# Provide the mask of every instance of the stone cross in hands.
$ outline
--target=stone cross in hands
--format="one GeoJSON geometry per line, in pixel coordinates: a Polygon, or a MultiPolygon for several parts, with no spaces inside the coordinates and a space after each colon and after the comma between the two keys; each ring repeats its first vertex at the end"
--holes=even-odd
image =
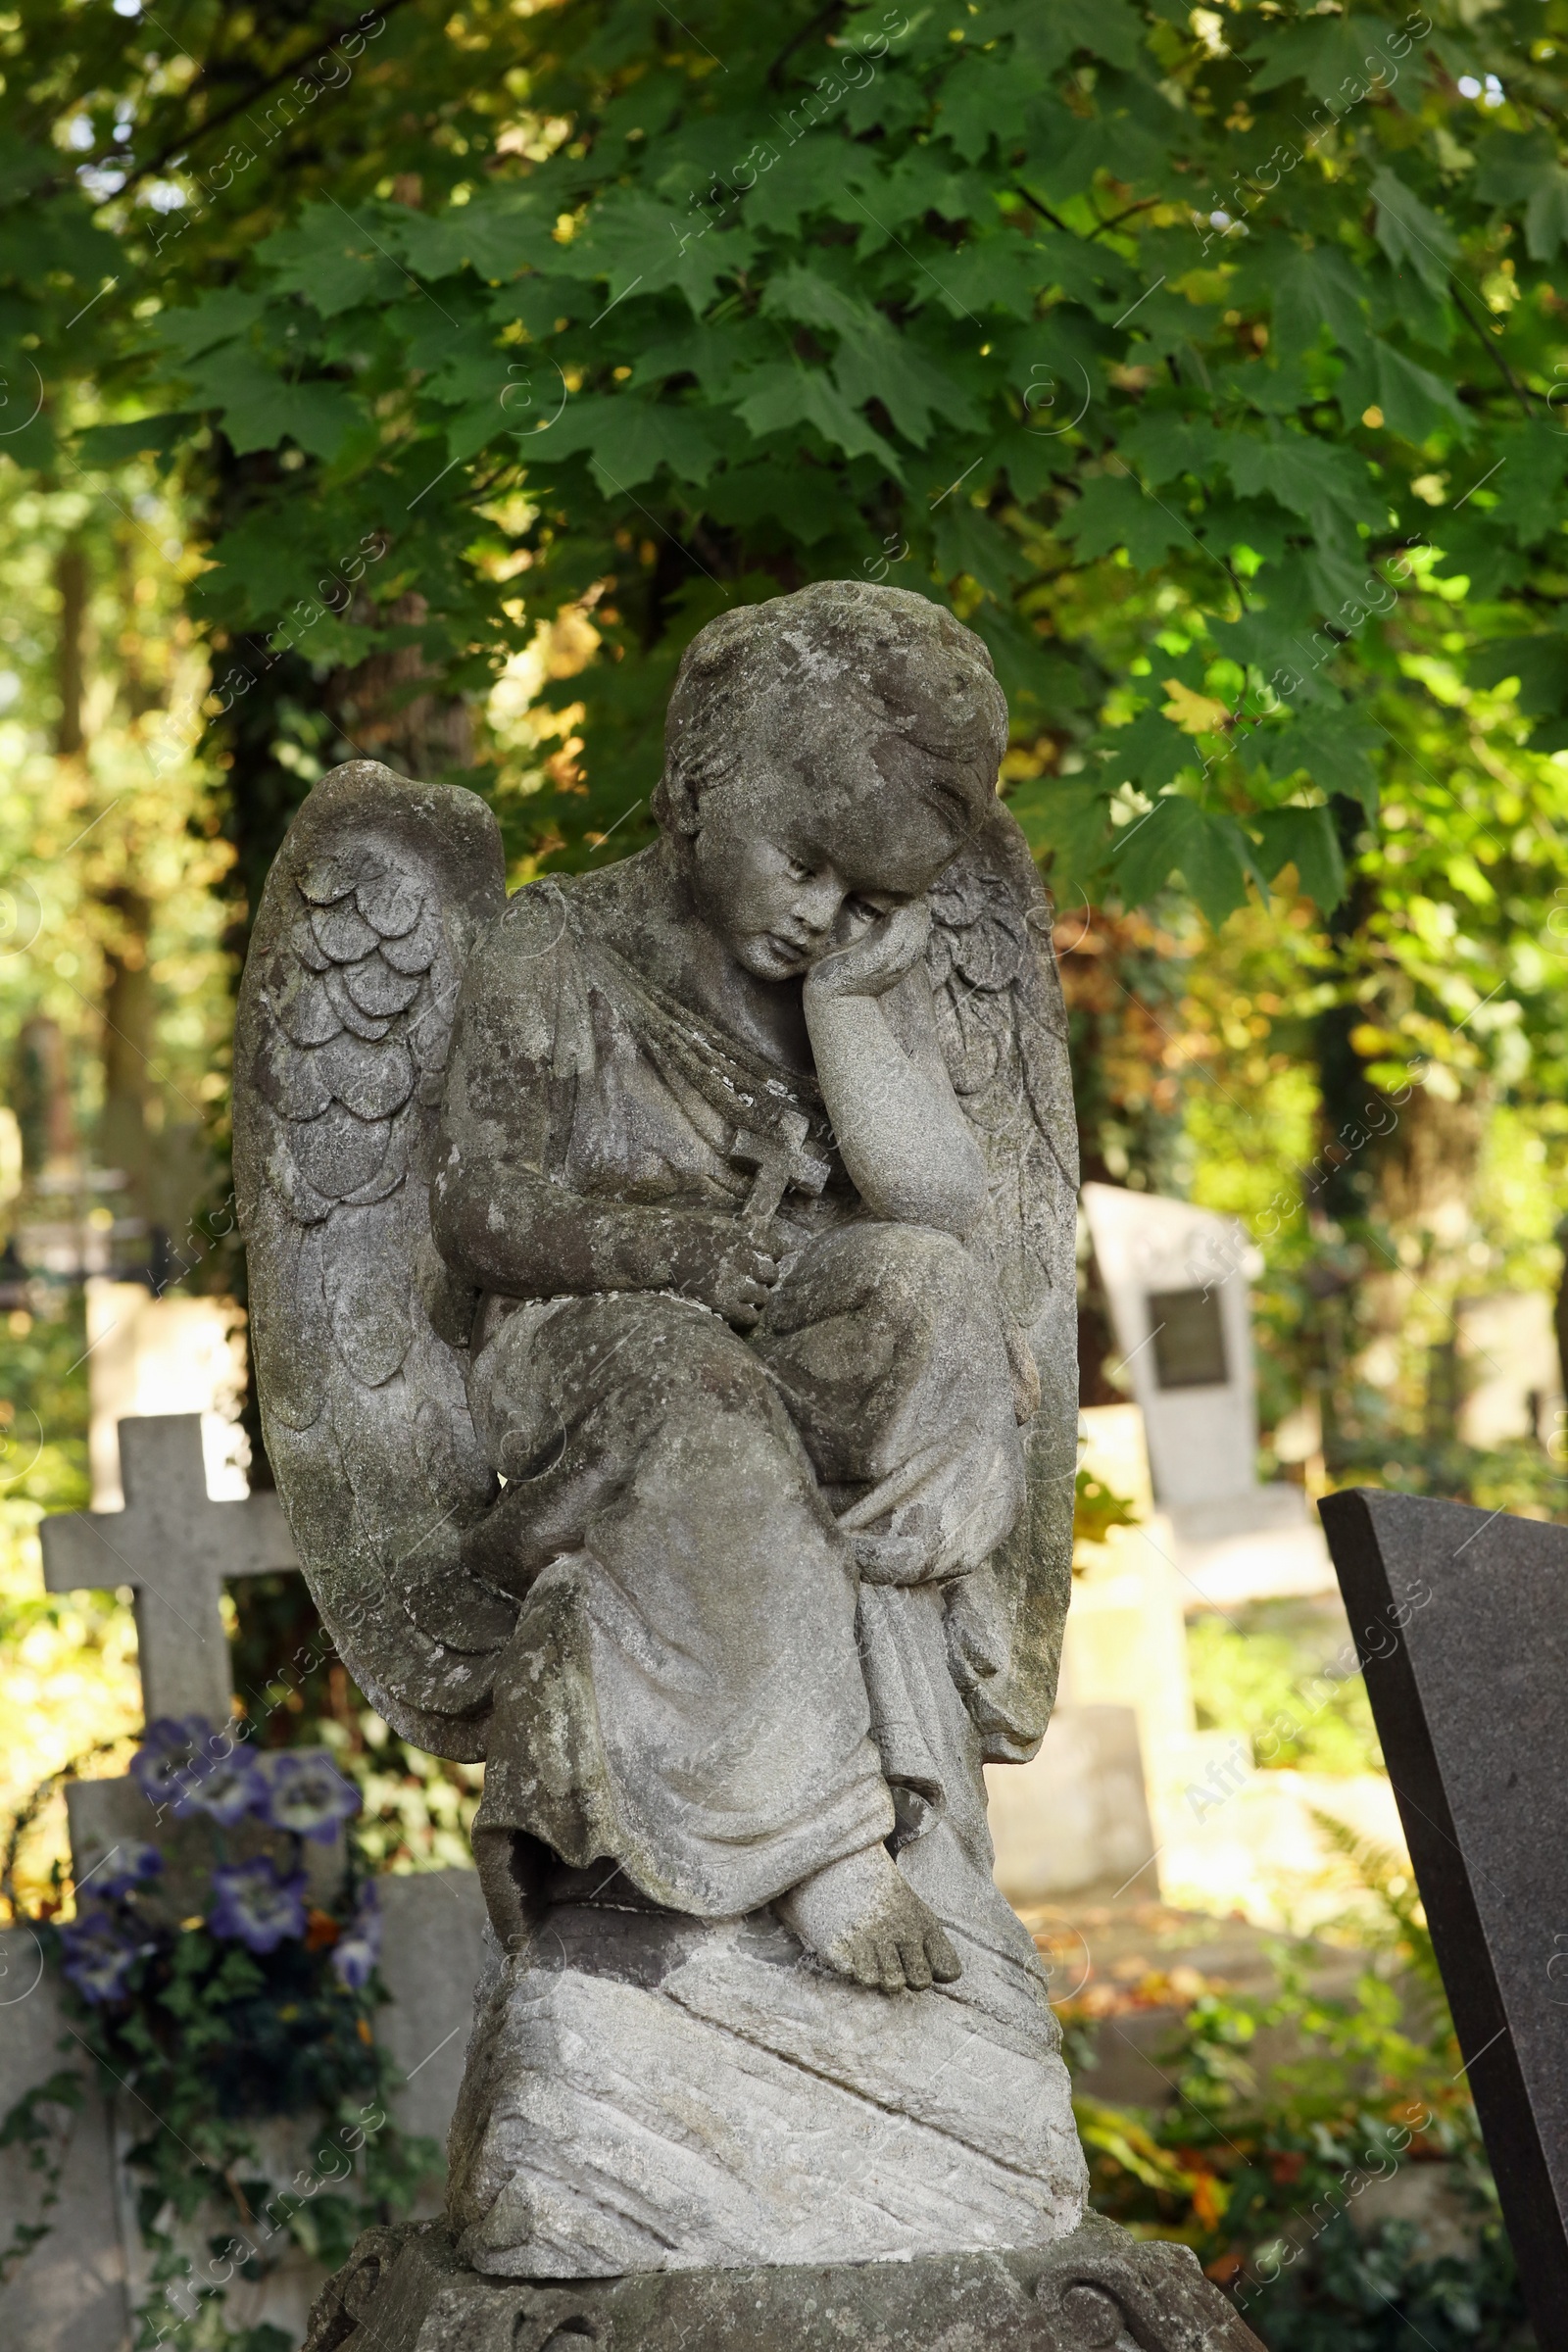
{"type": "Polygon", "coordinates": [[[755,1167],[757,1174],[740,1219],[745,1232],[756,1240],[764,1236],[788,1190],[793,1189],[814,1196],[820,1194],[830,1172],[829,1163],[804,1151],[810,1123],[798,1111],[786,1110],[780,1112],[776,1130],[763,1136],[738,1130],[729,1156],[740,1167],[755,1167]]]}

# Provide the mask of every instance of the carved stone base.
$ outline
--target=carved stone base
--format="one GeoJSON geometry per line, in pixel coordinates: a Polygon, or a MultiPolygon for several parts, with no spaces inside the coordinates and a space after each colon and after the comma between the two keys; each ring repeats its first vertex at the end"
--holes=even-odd
{"type": "Polygon", "coordinates": [[[1084,2211],[1088,2183],[1046,1982],[1026,1934],[991,1888],[991,1915],[961,1926],[956,1902],[945,1908],[964,1970],[955,1986],[890,1997],[807,1966],[797,1943],[767,1912],[733,1923],[558,1905],[525,1957],[506,1963],[492,1943],[450,2144],[447,2212],[463,2261],[488,2277],[601,2278],[657,2271],[897,2261],[931,2254],[1045,2245],[1074,2230],[1084,2211]]]}
{"type": "Polygon", "coordinates": [[[1096,2216],[1068,2235],[1031,2253],[936,2256],[902,2262],[650,2273],[561,2283],[485,2278],[458,2262],[449,2233],[438,2223],[368,2231],[317,2303],[304,2352],[585,2352],[584,2338],[608,2352],[1263,2352],[1263,2347],[1184,2246],[1137,2239],[1096,2216]]]}

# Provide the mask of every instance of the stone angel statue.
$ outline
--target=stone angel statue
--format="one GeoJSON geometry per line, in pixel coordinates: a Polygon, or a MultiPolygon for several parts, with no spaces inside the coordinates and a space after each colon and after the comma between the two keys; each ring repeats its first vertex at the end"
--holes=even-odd
{"type": "Polygon", "coordinates": [[[342,1659],[386,1720],[426,1750],[486,1763],[473,1844],[495,1935],[452,2146],[451,2220],[464,2261],[494,2276],[582,2276],[717,2263],[805,2262],[1040,2242],[1075,2227],[1085,2183],[1045,1982],[1030,1938],[993,1886],[982,1766],[1029,1759],[1050,1715],[1068,1590],[1076,1421],[1073,1113],[1048,903],[1017,826],[995,794],[1006,708],[981,641],[917,594],[831,581],[716,618],[689,646],[670,702],[655,846],[606,869],[506,891],[497,826],[477,797],[351,761],[310,794],[269,877],[240,997],[234,1136],[266,1444],[302,1560],[342,1659]]]}

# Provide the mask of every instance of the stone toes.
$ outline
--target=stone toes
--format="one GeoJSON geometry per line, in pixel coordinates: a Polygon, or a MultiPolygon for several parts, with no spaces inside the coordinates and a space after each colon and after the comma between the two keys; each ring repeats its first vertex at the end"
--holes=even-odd
{"type": "Polygon", "coordinates": [[[883,1977],[879,1953],[875,1940],[869,1936],[861,1936],[855,1939],[852,1945],[853,1961],[850,1972],[858,1982],[868,1988],[882,1988],[883,1977]]]}
{"type": "Polygon", "coordinates": [[[929,1961],[931,1975],[937,1983],[946,1984],[956,1982],[962,1975],[961,1963],[952,1942],[940,1927],[934,1927],[924,1936],[924,1956],[929,1961]]]}
{"type": "Polygon", "coordinates": [[[880,1980],[883,1991],[891,1993],[906,1989],[907,1982],[899,1944],[890,1937],[879,1944],[880,1980]]]}
{"type": "Polygon", "coordinates": [[[901,1940],[899,1950],[905,1981],[911,1990],[929,1988],[933,1981],[933,1973],[922,1940],[917,1936],[901,1940]]]}

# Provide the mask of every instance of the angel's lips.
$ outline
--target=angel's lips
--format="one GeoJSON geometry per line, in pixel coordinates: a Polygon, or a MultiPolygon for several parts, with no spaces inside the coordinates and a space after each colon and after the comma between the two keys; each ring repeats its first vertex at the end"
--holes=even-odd
{"type": "Polygon", "coordinates": [[[812,949],[805,944],[793,943],[781,935],[765,933],[756,936],[756,947],[780,968],[781,973],[794,974],[806,968],[811,962],[812,949]]]}

